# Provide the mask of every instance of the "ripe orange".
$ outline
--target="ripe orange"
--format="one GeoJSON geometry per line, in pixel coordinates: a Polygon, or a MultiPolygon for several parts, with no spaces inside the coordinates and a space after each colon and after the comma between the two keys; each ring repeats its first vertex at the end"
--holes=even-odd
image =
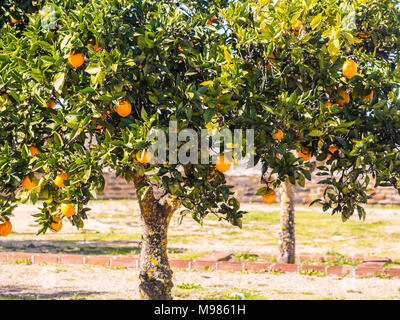
{"type": "Polygon", "coordinates": [[[22,21],[17,19],[16,19],[11,15],[9,15],[10,19],[12,22],[12,23],[16,24],[22,21]]]}
{"type": "Polygon", "coordinates": [[[207,20],[207,24],[211,24],[216,18],[217,17],[213,16],[211,17],[207,20]]]}
{"type": "Polygon", "coordinates": [[[54,222],[52,222],[50,226],[50,230],[53,232],[59,232],[62,228],[63,225],[61,220],[60,219],[59,215],[57,215],[53,218],[54,222]]]}
{"type": "Polygon", "coordinates": [[[51,100],[47,102],[47,106],[53,108],[57,105],[56,104],[55,101],[51,100]]]}
{"type": "Polygon", "coordinates": [[[357,75],[357,66],[356,62],[352,60],[347,60],[343,65],[342,69],[343,75],[347,77],[347,78],[351,78],[357,75]]]}
{"type": "Polygon", "coordinates": [[[22,184],[21,184],[24,189],[31,190],[37,186],[37,183],[33,181],[30,180],[29,176],[27,176],[22,180],[22,184]]]}
{"type": "Polygon", "coordinates": [[[67,217],[72,217],[76,212],[72,204],[68,203],[68,204],[63,203],[62,205],[61,203],[61,207],[60,209],[63,214],[67,217]]]}
{"type": "Polygon", "coordinates": [[[324,104],[325,107],[331,107],[332,105],[333,104],[329,101],[326,101],[324,104]]]}
{"type": "Polygon", "coordinates": [[[329,151],[328,154],[328,159],[330,159],[335,152],[338,151],[338,148],[334,146],[332,146],[327,150],[329,151]]]}
{"type": "Polygon", "coordinates": [[[302,20],[297,20],[296,24],[291,28],[293,29],[295,34],[298,35],[300,30],[303,26],[303,24],[302,20]]]}
{"type": "Polygon", "coordinates": [[[121,100],[118,105],[114,108],[115,112],[116,112],[122,117],[126,117],[131,114],[132,108],[131,104],[129,101],[125,100],[121,100]]]}
{"type": "Polygon", "coordinates": [[[103,47],[98,45],[99,44],[95,44],[94,43],[93,48],[95,52],[98,52],[103,49],[103,47]]]}
{"type": "Polygon", "coordinates": [[[277,132],[272,135],[274,139],[277,139],[275,140],[281,141],[283,139],[284,135],[283,131],[279,129],[277,132]]]}
{"type": "Polygon", "coordinates": [[[10,221],[3,218],[1,221],[5,221],[1,224],[0,225],[0,236],[6,237],[7,236],[11,233],[12,229],[12,225],[10,221]]]}
{"type": "Polygon", "coordinates": [[[79,53],[75,54],[75,51],[72,51],[69,56],[68,60],[72,67],[77,68],[84,64],[85,58],[85,57],[83,53],[79,53]]]}
{"type": "Polygon", "coordinates": [[[309,150],[303,149],[301,149],[298,153],[298,155],[299,157],[304,159],[304,161],[309,161],[312,157],[308,151],[309,150]]]}
{"type": "Polygon", "coordinates": [[[30,152],[33,157],[36,153],[40,152],[38,151],[40,150],[33,145],[31,145],[30,148],[30,152]]]}
{"type": "Polygon", "coordinates": [[[229,170],[231,166],[231,163],[228,158],[223,155],[222,155],[217,158],[216,167],[216,168],[219,172],[223,173],[229,170]]]}
{"type": "Polygon", "coordinates": [[[269,189],[263,194],[262,198],[265,203],[271,203],[275,202],[276,198],[276,194],[274,190],[273,189],[269,189]]]}
{"type": "Polygon", "coordinates": [[[267,67],[268,69],[271,68],[271,62],[269,62],[275,60],[275,58],[276,58],[274,54],[275,53],[271,53],[268,58],[268,63],[267,67]]]}
{"type": "Polygon", "coordinates": [[[136,155],[136,158],[138,162],[145,164],[150,162],[151,158],[151,153],[145,151],[145,152],[138,151],[136,155]]]}
{"type": "Polygon", "coordinates": [[[54,182],[58,187],[63,188],[65,187],[64,180],[67,180],[68,178],[68,174],[66,173],[62,173],[58,175],[57,174],[56,180],[55,178],[54,182]]]}
{"type": "Polygon", "coordinates": [[[350,102],[350,97],[348,93],[344,90],[340,90],[342,91],[339,91],[338,96],[342,98],[338,98],[336,101],[339,106],[344,106],[342,105],[346,104],[350,102]]]}
{"type": "Polygon", "coordinates": [[[183,52],[184,50],[180,44],[178,46],[179,51],[183,52]]]}
{"type": "Polygon", "coordinates": [[[374,94],[374,91],[371,91],[368,95],[364,96],[364,100],[365,99],[369,100],[373,98],[374,94]]]}

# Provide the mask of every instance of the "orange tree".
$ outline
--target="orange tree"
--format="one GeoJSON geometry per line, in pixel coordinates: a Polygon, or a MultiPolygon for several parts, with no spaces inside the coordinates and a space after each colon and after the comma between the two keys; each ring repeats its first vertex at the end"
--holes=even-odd
{"type": "Polygon", "coordinates": [[[2,235],[9,234],[12,211],[18,200],[35,203],[40,197],[46,199],[35,216],[40,226],[39,234],[47,231],[58,232],[67,220],[78,228],[82,228],[90,210],[84,206],[104,188],[103,168],[111,168],[128,181],[133,181],[138,195],[143,227],[140,281],[140,295],[147,299],[171,299],[172,275],[167,256],[167,230],[172,214],[181,206],[185,209],[182,214],[191,214],[198,222],[210,212],[239,226],[242,213],[222,173],[211,164],[151,164],[145,150],[151,143],[145,139],[151,128],[160,128],[168,132],[169,121],[177,121],[179,130],[189,128],[198,133],[213,118],[236,105],[231,99],[230,86],[228,80],[211,90],[206,82],[220,75],[225,58],[223,49],[225,34],[216,31],[220,22],[215,17],[219,10],[228,4],[224,1],[186,1],[70,0],[48,1],[0,1],[0,179],[2,235]]]}
{"type": "Polygon", "coordinates": [[[374,181],[374,186],[391,186],[399,190],[400,158],[399,152],[400,134],[399,82],[400,14],[395,2],[390,1],[290,0],[276,1],[263,0],[247,2],[236,2],[221,11],[227,22],[229,50],[234,57],[232,64],[239,64],[246,73],[237,76],[234,80],[243,83],[241,93],[235,97],[242,108],[234,110],[242,115],[234,121],[236,128],[254,128],[256,161],[262,163],[262,182],[267,185],[258,191],[266,202],[274,202],[276,195],[274,189],[281,185],[282,195],[281,199],[280,262],[294,263],[295,253],[293,185],[304,186],[314,169],[323,179],[319,182],[324,188],[323,198],[313,201],[320,203],[324,211],[331,210],[332,214],[340,213],[344,222],[355,212],[362,218],[366,216],[362,206],[371,196],[367,186],[374,181]]]}

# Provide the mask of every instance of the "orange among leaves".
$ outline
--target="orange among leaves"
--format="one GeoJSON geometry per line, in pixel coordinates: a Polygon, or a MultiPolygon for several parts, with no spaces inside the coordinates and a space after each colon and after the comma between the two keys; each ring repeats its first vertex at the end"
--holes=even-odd
{"type": "Polygon", "coordinates": [[[275,140],[281,141],[283,139],[284,135],[283,131],[279,129],[277,132],[272,135],[274,139],[277,139],[275,140]]]}
{"type": "Polygon", "coordinates": [[[136,158],[138,162],[145,164],[149,163],[151,160],[151,153],[144,151],[145,152],[138,151],[136,154],[136,158]]]}
{"type": "Polygon", "coordinates": [[[373,98],[374,94],[374,91],[371,91],[368,95],[364,96],[364,100],[365,99],[369,100],[373,98]]]}
{"type": "Polygon", "coordinates": [[[22,21],[17,19],[16,19],[11,15],[9,15],[10,19],[12,22],[12,23],[17,24],[22,21]]]}
{"type": "Polygon", "coordinates": [[[231,163],[228,158],[223,155],[222,155],[217,158],[216,166],[216,170],[217,170],[222,173],[223,173],[229,170],[231,166],[231,163]]]}
{"type": "Polygon", "coordinates": [[[55,220],[51,223],[50,228],[50,230],[53,232],[59,232],[62,228],[63,224],[61,220],[60,221],[60,217],[61,216],[57,215],[52,219],[55,220]]]}
{"type": "Polygon", "coordinates": [[[338,151],[338,148],[334,146],[331,146],[328,150],[328,159],[330,159],[335,152],[338,151]]]}
{"type": "Polygon", "coordinates": [[[61,212],[67,217],[72,217],[76,212],[72,204],[68,203],[68,204],[63,203],[60,208],[61,212]]]}
{"type": "Polygon", "coordinates": [[[68,174],[66,173],[62,173],[58,175],[57,174],[56,180],[55,178],[54,182],[58,187],[63,188],[65,187],[64,180],[67,180],[68,176],[68,174]]]}
{"type": "Polygon", "coordinates": [[[68,60],[72,67],[77,68],[84,64],[85,58],[85,57],[83,53],[76,53],[75,55],[75,51],[72,51],[69,56],[68,60]]]}
{"type": "Polygon", "coordinates": [[[129,101],[125,100],[120,100],[119,103],[114,109],[115,112],[122,117],[126,117],[131,114],[132,108],[131,104],[129,101]]]}
{"type": "Polygon", "coordinates": [[[30,148],[30,152],[32,157],[33,156],[37,153],[39,152],[39,150],[36,146],[35,148],[35,145],[31,145],[30,148]]]}
{"type": "Polygon", "coordinates": [[[95,52],[98,52],[103,49],[103,47],[98,45],[99,44],[95,44],[94,43],[93,48],[95,52]]]}
{"type": "Polygon", "coordinates": [[[267,191],[263,194],[262,198],[265,203],[271,203],[275,202],[276,198],[276,194],[274,190],[272,189],[267,189],[267,191]]]}
{"type": "Polygon", "coordinates": [[[12,229],[12,225],[10,221],[6,219],[2,218],[4,219],[0,220],[4,222],[2,223],[0,223],[0,236],[6,237],[7,236],[11,233],[12,229]]]}
{"type": "Polygon", "coordinates": [[[343,75],[347,77],[348,78],[352,78],[357,75],[357,66],[356,62],[352,60],[347,60],[343,65],[342,69],[343,75]]]}
{"type": "Polygon", "coordinates": [[[215,16],[211,16],[209,19],[208,17],[207,24],[211,24],[216,18],[215,16]]]}
{"type": "Polygon", "coordinates": [[[29,177],[30,176],[26,176],[22,181],[22,184],[21,184],[24,189],[31,190],[37,186],[37,183],[35,181],[31,181],[29,177]]]}
{"type": "Polygon", "coordinates": [[[303,24],[302,20],[297,20],[295,25],[291,28],[293,29],[295,34],[298,35],[299,33],[299,32],[303,26],[303,24]]]}
{"type": "Polygon", "coordinates": [[[311,160],[312,156],[310,155],[309,151],[305,149],[301,149],[298,153],[298,155],[299,157],[304,159],[304,161],[308,161],[311,160]]]}
{"type": "Polygon", "coordinates": [[[338,99],[336,101],[339,106],[344,106],[342,105],[346,104],[350,102],[350,97],[348,93],[344,90],[340,90],[338,94],[338,99]]]}
{"type": "Polygon", "coordinates": [[[331,107],[332,105],[333,104],[329,101],[326,101],[324,104],[325,107],[331,107]]]}

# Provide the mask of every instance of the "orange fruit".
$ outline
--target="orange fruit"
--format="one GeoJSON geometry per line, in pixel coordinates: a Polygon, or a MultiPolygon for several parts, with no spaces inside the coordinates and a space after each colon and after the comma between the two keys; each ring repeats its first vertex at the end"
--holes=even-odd
{"type": "Polygon", "coordinates": [[[54,184],[59,187],[62,188],[66,187],[65,186],[64,181],[60,176],[57,176],[54,181],[54,184]]]}
{"type": "Polygon", "coordinates": [[[325,107],[331,107],[332,105],[333,104],[329,101],[326,101],[324,104],[325,107]]]}
{"type": "Polygon", "coordinates": [[[178,48],[182,53],[184,50],[180,44],[179,43],[178,48]]]}
{"type": "Polygon", "coordinates": [[[33,145],[31,145],[30,148],[30,152],[33,157],[36,153],[40,152],[38,151],[40,150],[33,145]]]}
{"type": "Polygon", "coordinates": [[[347,78],[351,78],[357,75],[357,64],[352,60],[347,60],[343,65],[342,69],[343,75],[347,77],[347,78]]]}
{"type": "Polygon", "coordinates": [[[51,100],[47,102],[47,106],[53,108],[57,105],[56,104],[55,101],[51,100]]]}
{"type": "Polygon", "coordinates": [[[57,215],[53,218],[54,222],[52,222],[50,226],[50,230],[53,232],[59,232],[62,228],[63,225],[61,220],[60,219],[59,215],[57,215]]]}
{"type": "Polygon", "coordinates": [[[22,21],[17,19],[16,19],[11,15],[9,15],[11,21],[15,24],[16,24],[22,21]]]}
{"type": "Polygon", "coordinates": [[[228,158],[223,155],[222,155],[218,157],[216,164],[216,168],[219,172],[223,173],[230,169],[231,165],[231,163],[228,158]]]}
{"type": "Polygon", "coordinates": [[[369,36],[364,32],[360,32],[358,35],[362,38],[366,38],[369,36]]]}
{"type": "Polygon", "coordinates": [[[31,190],[37,186],[37,183],[33,181],[30,180],[29,176],[27,176],[22,180],[22,184],[21,184],[24,189],[31,190]]]}
{"type": "Polygon", "coordinates": [[[211,24],[216,18],[217,17],[213,16],[211,17],[207,20],[207,24],[211,24]]]}
{"type": "Polygon", "coordinates": [[[330,159],[335,152],[338,151],[338,148],[334,147],[336,146],[332,146],[327,150],[329,151],[328,154],[328,159],[330,159]]]}
{"type": "Polygon", "coordinates": [[[0,236],[6,237],[7,236],[11,233],[12,229],[12,225],[10,221],[5,219],[2,219],[3,223],[0,224],[0,236]]]}
{"type": "Polygon", "coordinates": [[[346,104],[350,102],[350,97],[348,93],[344,90],[340,90],[342,91],[339,91],[338,96],[342,98],[338,98],[336,101],[339,106],[344,106],[342,105],[346,104]]]}
{"type": "Polygon", "coordinates": [[[85,57],[83,53],[79,53],[75,54],[75,51],[72,51],[69,56],[68,60],[72,67],[77,68],[84,64],[85,58],[85,57]]]}
{"type": "Polygon", "coordinates": [[[279,129],[277,132],[272,135],[274,139],[277,139],[275,140],[281,141],[283,139],[284,135],[283,131],[279,129]]]}
{"type": "Polygon", "coordinates": [[[303,24],[302,20],[297,20],[296,24],[291,28],[293,29],[295,34],[298,35],[300,30],[303,26],[303,24]]]}
{"type": "Polygon", "coordinates": [[[72,204],[68,203],[68,204],[63,203],[60,208],[61,212],[67,217],[72,217],[76,212],[72,204]]]}
{"type": "Polygon", "coordinates": [[[268,189],[262,196],[263,201],[266,203],[271,203],[275,202],[276,198],[276,194],[274,190],[272,189],[268,189]]]}
{"type": "Polygon", "coordinates": [[[131,114],[132,108],[131,104],[129,101],[125,100],[121,100],[118,105],[114,108],[115,112],[116,112],[122,117],[126,117],[131,114]]]}
{"type": "Polygon", "coordinates": [[[270,69],[271,67],[271,63],[269,62],[275,60],[275,55],[272,53],[271,53],[268,58],[268,63],[267,68],[270,69]]]}
{"type": "Polygon", "coordinates": [[[298,155],[299,157],[304,159],[304,161],[309,161],[312,157],[307,150],[303,149],[301,149],[298,153],[298,155]]]}
{"type": "Polygon", "coordinates": [[[98,52],[103,49],[103,47],[98,45],[99,44],[95,44],[94,43],[93,48],[95,52],[98,52]]]}
{"type": "Polygon", "coordinates": [[[374,91],[371,91],[368,95],[364,96],[364,99],[368,99],[368,100],[373,98],[374,94],[374,91]]]}
{"type": "Polygon", "coordinates": [[[138,162],[145,164],[150,162],[151,158],[151,153],[145,151],[145,152],[138,151],[136,155],[136,158],[138,162]]]}

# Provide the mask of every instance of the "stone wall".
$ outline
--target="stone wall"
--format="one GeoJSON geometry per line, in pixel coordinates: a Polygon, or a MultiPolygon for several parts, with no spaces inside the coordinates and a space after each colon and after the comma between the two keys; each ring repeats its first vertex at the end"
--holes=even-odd
{"type": "MultiPolygon", "coordinates": [[[[228,184],[233,185],[236,196],[240,202],[262,202],[262,197],[256,195],[257,190],[262,186],[260,182],[260,169],[231,168],[226,175],[228,184]]],[[[99,196],[99,199],[129,199],[136,198],[136,194],[132,183],[128,183],[121,177],[116,178],[114,174],[110,172],[105,174],[106,184],[103,195],[99,196]]],[[[316,183],[322,178],[314,175],[311,181],[307,181],[305,188],[297,187],[295,195],[297,203],[308,203],[322,196],[324,188],[316,183]]],[[[400,196],[394,188],[386,187],[387,188],[379,187],[374,192],[376,193],[373,199],[369,199],[369,204],[394,205],[400,205],[400,196]]]]}

